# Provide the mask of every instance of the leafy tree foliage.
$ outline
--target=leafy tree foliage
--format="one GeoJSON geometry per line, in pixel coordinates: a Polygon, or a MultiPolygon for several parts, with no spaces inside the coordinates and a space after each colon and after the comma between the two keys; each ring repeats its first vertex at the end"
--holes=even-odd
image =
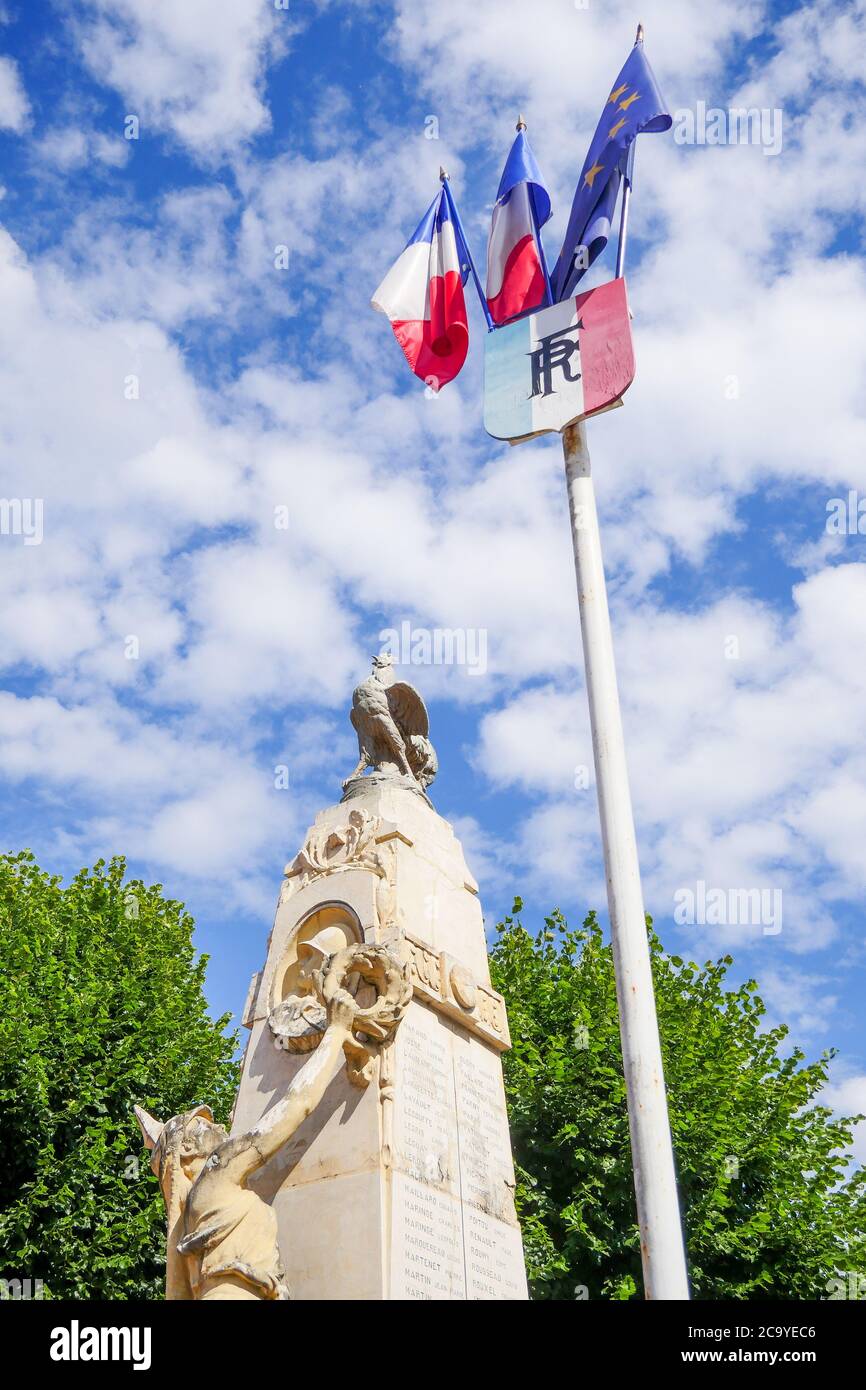
{"type": "MultiPolygon", "coordinates": [[[[866,1272],[866,1170],[851,1171],[846,1159],[855,1119],[837,1119],[815,1099],[827,1078],[832,1051],[806,1065],[802,1051],[785,1047],[786,1027],[765,1029],[755,981],[730,989],[725,980],[731,956],[701,966],[664,953],[650,924],[649,938],[694,1297],[705,1299],[827,1299],[838,1275],[866,1272]]],[[[612,953],[593,914],[576,931],[555,911],[533,937],[515,915],[504,919],[491,959],[494,982],[507,1001],[514,1049],[505,1056],[505,1075],[518,1175],[518,1199],[533,1297],[541,1299],[641,1297],[642,1287],[612,953]]]]}
{"type": "Polygon", "coordinates": [[[125,880],[122,858],[82,871],[67,886],[40,870],[29,851],[0,861],[0,1277],[43,1279],[45,1297],[100,1298],[162,1298],[164,1274],[164,1214],[156,1180],[149,1170],[131,1108],[136,1101],[164,1119],[202,1100],[213,1106],[217,1120],[226,1120],[237,1082],[233,1039],[223,1032],[229,1018],[210,1019],[203,992],[206,958],[194,956],[191,918],[180,904],[163,897],[161,886],[125,880]]]}

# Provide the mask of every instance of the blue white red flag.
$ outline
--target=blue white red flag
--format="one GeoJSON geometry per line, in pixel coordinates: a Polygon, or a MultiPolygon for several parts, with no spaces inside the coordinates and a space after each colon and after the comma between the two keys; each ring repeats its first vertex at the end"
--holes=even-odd
{"type": "Polygon", "coordinates": [[[468,350],[468,320],[463,289],[470,270],[470,259],[454,221],[444,186],[434,199],[407,245],[372,297],[371,306],[387,316],[412,371],[436,390],[456,377],[463,366],[468,350]]]}
{"type": "Polygon", "coordinates": [[[671,128],[672,122],[645,54],[643,40],[640,36],[614,84],[595,133],[579,179],[562,248],[551,276],[554,300],[561,301],[573,296],[575,287],[585,271],[605,248],[623,175],[628,174],[627,165],[633,143],[639,133],[663,132],[671,128]]]}
{"type": "Polygon", "coordinates": [[[519,129],[506,162],[494,206],[488,247],[486,297],[493,322],[498,325],[541,305],[545,300],[546,286],[536,240],[540,227],[550,218],[551,204],[540,171],[523,129],[519,129]]]}

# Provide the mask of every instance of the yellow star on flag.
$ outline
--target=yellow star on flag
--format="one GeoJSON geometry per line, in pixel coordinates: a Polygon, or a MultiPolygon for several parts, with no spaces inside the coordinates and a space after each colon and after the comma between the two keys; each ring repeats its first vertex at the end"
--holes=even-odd
{"type": "Polygon", "coordinates": [[[637,100],[640,94],[637,90],[632,95],[618,105],[620,110],[627,110],[632,103],[637,100]]]}
{"type": "Polygon", "coordinates": [[[608,104],[614,104],[622,94],[628,89],[628,84],[626,82],[612,92],[608,100],[608,104]]]}
{"type": "Polygon", "coordinates": [[[585,186],[593,187],[595,176],[604,169],[602,164],[595,164],[585,175],[585,186]]]}
{"type": "Polygon", "coordinates": [[[626,118],[622,117],[609,131],[609,139],[614,138],[619,131],[626,123],[626,118]]]}

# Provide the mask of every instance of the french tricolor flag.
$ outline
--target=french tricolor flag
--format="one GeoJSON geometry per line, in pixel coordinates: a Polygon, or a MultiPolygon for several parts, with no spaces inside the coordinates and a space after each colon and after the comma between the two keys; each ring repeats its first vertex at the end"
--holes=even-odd
{"type": "Polygon", "coordinates": [[[541,173],[527,140],[522,120],[504,168],[494,207],[488,249],[486,297],[493,322],[498,325],[540,306],[546,297],[545,274],[540,260],[536,236],[551,214],[550,198],[543,184],[541,173]]]}
{"type": "Polygon", "coordinates": [[[443,185],[409,242],[371,299],[372,307],[387,316],[412,371],[435,390],[454,379],[462,368],[468,351],[468,322],[463,288],[470,270],[470,259],[454,219],[446,190],[443,185]]]}

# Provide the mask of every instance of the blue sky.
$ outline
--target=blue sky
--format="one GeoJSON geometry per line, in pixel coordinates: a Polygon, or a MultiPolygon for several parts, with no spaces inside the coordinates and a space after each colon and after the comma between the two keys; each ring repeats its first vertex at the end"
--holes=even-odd
{"type": "MultiPolygon", "coordinates": [[[[488,667],[412,666],[403,672],[427,697],[441,768],[432,797],[460,832],[492,925],[520,892],[531,924],[556,905],[573,917],[604,903],[594,786],[574,770],[592,764],[559,442],[545,439],[511,450],[486,438],[481,425],[482,315],[470,301],[471,355],[459,380],[429,399],[367,301],[435,193],[440,162],[447,167],[477,260],[483,262],[492,201],[519,110],[554,198],[545,244],[553,261],[597,114],[643,20],[653,66],[672,113],[749,106],[781,113],[782,145],[677,143],[672,134],[639,140],[628,273],[639,374],[624,407],[590,426],[647,905],[669,949],[703,959],[730,951],[809,1054],[837,1045],[832,1105],[866,1111],[866,1037],[862,1013],[866,868],[866,539],[827,531],[828,501],[866,492],[864,211],[866,5],[647,2],[643,3],[348,3],[81,0],[76,6],[0,2],[1,497],[43,501],[42,543],[0,534],[0,763],[3,843],[64,874],[112,852],[189,904],[209,967],[213,1008],[240,1012],[250,975],[261,964],[283,867],[355,762],[347,706],[385,627],[485,631],[488,667]],[[674,922],[675,895],[700,883],[724,891],[755,888],[783,894],[782,930],[674,922]],[[289,767],[289,790],[275,788],[274,768],[289,767]]],[[[610,276],[610,255],[593,268],[592,283],[610,276]]]]}

